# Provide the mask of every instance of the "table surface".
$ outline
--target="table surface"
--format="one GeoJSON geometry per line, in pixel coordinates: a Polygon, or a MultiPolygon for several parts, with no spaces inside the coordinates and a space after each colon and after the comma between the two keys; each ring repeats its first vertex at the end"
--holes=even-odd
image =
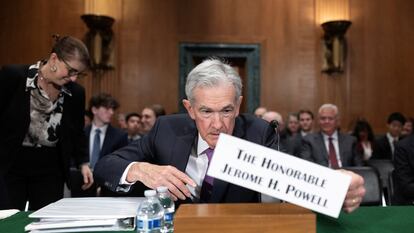
{"type": "MultiPolygon", "coordinates": [[[[329,233],[333,232],[338,233],[387,233],[391,232],[408,233],[414,233],[414,206],[392,206],[390,207],[361,207],[352,213],[351,214],[341,213],[338,219],[318,214],[317,217],[317,233],[329,233]]],[[[20,212],[10,217],[2,220],[0,220],[0,233],[21,233],[25,232],[23,228],[33,220],[28,218],[28,212],[20,212]]]]}

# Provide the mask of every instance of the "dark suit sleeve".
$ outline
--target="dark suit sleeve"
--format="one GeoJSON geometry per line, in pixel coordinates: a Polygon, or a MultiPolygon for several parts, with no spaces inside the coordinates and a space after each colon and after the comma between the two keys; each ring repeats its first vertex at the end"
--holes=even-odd
{"type": "Polygon", "coordinates": [[[135,162],[153,162],[155,156],[154,141],[158,131],[159,127],[159,121],[157,121],[152,130],[146,135],[139,140],[137,140],[118,150],[114,152],[104,156],[99,160],[95,166],[94,171],[94,176],[98,184],[104,186],[111,191],[116,192],[119,185],[120,180],[125,170],[130,163],[135,162]]]}
{"type": "MultiPolygon", "coordinates": [[[[409,141],[402,143],[398,143],[395,150],[395,156],[394,165],[395,167],[394,174],[396,185],[401,192],[401,194],[407,199],[414,200],[414,148],[413,143],[406,143],[409,141]]],[[[410,139],[414,140],[412,135],[410,139]]]]}
{"type": "Polygon", "coordinates": [[[308,135],[304,137],[302,141],[302,147],[301,145],[300,155],[299,157],[306,160],[311,162],[315,162],[313,158],[312,157],[312,142],[311,144],[310,137],[312,135],[308,135]]]}
{"type": "Polygon", "coordinates": [[[356,138],[353,137],[352,147],[353,161],[354,166],[363,166],[364,164],[362,157],[363,156],[361,152],[357,148],[357,142],[356,138]]]}

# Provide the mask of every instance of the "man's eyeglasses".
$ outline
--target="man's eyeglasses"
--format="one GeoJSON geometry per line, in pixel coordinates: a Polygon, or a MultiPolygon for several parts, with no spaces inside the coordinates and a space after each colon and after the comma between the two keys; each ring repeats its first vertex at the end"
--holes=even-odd
{"type": "Polygon", "coordinates": [[[64,59],[60,59],[65,65],[68,71],[68,75],[69,77],[76,76],[85,76],[85,74],[84,73],[77,70],[71,67],[64,59]]]}

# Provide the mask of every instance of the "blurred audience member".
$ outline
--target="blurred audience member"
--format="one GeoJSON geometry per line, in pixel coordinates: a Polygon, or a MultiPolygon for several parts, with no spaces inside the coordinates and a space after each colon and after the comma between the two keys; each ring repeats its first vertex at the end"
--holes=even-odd
{"type": "Polygon", "coordinates": [[[141,138],[140,131],[141,133],[141,115],[135,112],[131,112],[133,113],[129,113],[126,117],[127,130],[128,136],[128,142],[130,143],[133,141],[135,141],[141,138]]]}
{"type": "Polygon", "coordinates": [[[85,110],[84,119],[84,125],[85,127],[90,125],[92,122],[93,115],[92,114],[89,110],[85,110]]]}
{"type": "Polygon", "coordinates": [[[266,114],[267,110],[265,107],[259,107],[254,111],[254,115],[257,117],[262,118],[264,114],[265,112],[266,114]]]}
{"type": "Polygon", "coordinates": [[[413,132],[413,126],[414,118],[410,117],[408,119],[407,117],[405,124],[404,122],[403,128],[401,134],[401,136],[405,137],[406,136],[411,135],[413,132]]]}
{"type": "Polygon", "coordinates": [[[352,135],[353,136],[357,138],[357,147],[356,147],[360,155],[362,155],[362,159],[365,161],[369,160],[371,157],[373,152],[374,138],[374,134],[372,129],[369,123],[365,120],[358,120],[355,125],[352,135]]]}
{"type": "Polygon", "coordinates": [[[362,160],[356,149],[356,138],[347,134],[339,132],[339,111],[336,105],[330,104],[324,104],[319,108],[318,115],[319,124],[321,132],[316,133],[311,133],[304,137],[303,142],[303,147],[301,153],[301,157],[312,162],[335,169],[352,166],[358,166],[362,165],[362,160]]]}
{"type": "Polygon", "coordinates": [[[402,128],[406,120],[402,114],[398,112],[393,112],[395,113],[390,114],[388,118],[387,123],[388,132],[384,135],[376,139],[374,145],[372,159],[389,159],[393,160],[394,156],[394,151],[395,145],[398,141],[400,139],[402,128]]]}
{"type": "Polygon", "coordinates": [[[117,123],[119,128],[123,130],[126,130],[127,128],[126,121],[126,117],[124,113],[119,113],[117,116],[117,123]]]}
{"type": "MultiPolygon", "coordinates": [[[[101,93],[92,97],[89,102],[89,110],[93,115],[92,124],[84,128],[85,134],[88,137],[89,147],[90,166],[93,170],[96,162],[104,156],[128,144],[126,132],[120,129],[111,126],[110,122],[111,122],[114,112],[119,106],[117,100],[110,95],[105,93],[101,93]]],[[[73,169],[71,173],[71,181],[72,185],[71,192],[72,197],[93,197],[99,195],[99,187],[95,184],[87,189],[82,188],[82,177],[80,176],[80,172],[73,169]]]]}
{"type": "Polygon", "coordinates": [[[412,134],[397,143],[395,151],[395,155],[394,164],[395,169],[393,172],[393,178],[395,186],[393,200],[393,204],[400,205],[414,205],[414,135],[412,134]]]}
{"type": "Polygon", "coordinates": [[[162,105],[156,104],[149,107],[145,107],[142,111],[142,132],[143,134],[147,134],[151,129],[155,123],[156,119],[160,116],[165,115],[166,113],[162,105]]]}
{"type": "Polygon", "coordinates": [[[300,128],[299,123],[298,114],[296,113],[289,113],[288,115],[287,132],[289,137],[293,136],[297,133],[298,133],[300,128]]]}
{"type": "Polygon", "coordinates": [[[312,133],[313,129],[313,125],[314,115],[311,110],[300,110],[298,114],[299,116],[300,133],[302,137],[306,136],[307,134],[312,133]]]}

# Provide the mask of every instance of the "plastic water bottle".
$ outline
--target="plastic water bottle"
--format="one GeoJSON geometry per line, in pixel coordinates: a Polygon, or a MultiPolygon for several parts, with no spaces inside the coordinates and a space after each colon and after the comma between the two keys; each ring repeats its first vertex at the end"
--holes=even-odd
{"type": "Polygon", "coordinates": [[[165,233],[170,233],[174,232],[174,226],[173,221],[175,209],[175,205],[168,191],[168,188],[164,186],[160,186],[162,187],[157,187],[158,197],[162,206],[163,206],[164,210],[164,227],[161,231],[165,233]]]}
{"type": "Polygon", "coordinates": [[[145,190],[144,194],[146,198],[139,206],[137,216],[137,233],[160,233],[163,227],[164,210],[158,199],[157,194],[155,190],[145,190]]]}

